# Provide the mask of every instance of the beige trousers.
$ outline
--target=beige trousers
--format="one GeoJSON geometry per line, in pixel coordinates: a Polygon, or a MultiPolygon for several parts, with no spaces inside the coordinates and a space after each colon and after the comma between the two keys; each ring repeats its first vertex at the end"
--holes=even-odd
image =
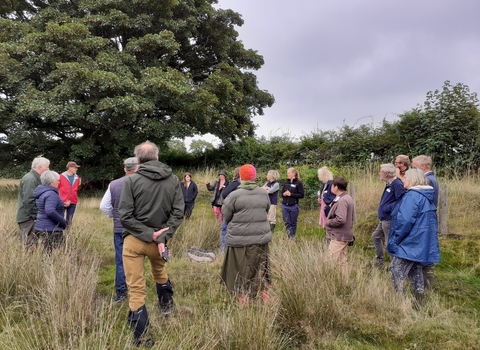
{"type": "Polygon", "coordinates": [[[331,259],[335,262],[341,266],[343,276],[346,277],[348,276],[348,266],[347,262],[348,244],[350,242],[337,241],[331,240],[329,246],[329,251],[331,259]]]}
{"type": "Polygon", "coordinates": [[[165,269],[165,262],[158,251],[157,243],[151,242],[145,242],[140,240],[132,235],[129,235],[124,238],[123,252],[122,256],[127,285],[129,290],[129,306],[130,310],[135,311],[145,304],[146,292],[146,282],[144,274],[144,267],[145,257],[148,257],[151,267],[151,272],[154,280],[160,284],[164,284],[168,281],[168,276],[165,269]]]}

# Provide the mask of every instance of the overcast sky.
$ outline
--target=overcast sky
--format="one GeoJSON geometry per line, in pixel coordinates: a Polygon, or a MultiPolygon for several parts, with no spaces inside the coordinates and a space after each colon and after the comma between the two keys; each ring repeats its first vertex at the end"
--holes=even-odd
{"type": "Polygon", "coordinates": [[[229,8],[241,14],[245,24],[238,29],[239,38],[247,49],[257,50],[264,58],[266,64],[256,73],[260,88],[274,94],[276,102],[273,107],[265,109],[265,116],[254,117],[254,123],[258,125],[257,134],[268,136],[287,133],[297,137],[319,129],[324,130],[335,129],[344,123],[351,126],[372,123],[378,124],[385,118],[390,121],[396,119],[396,115],[412,109],[418,104],[423,104],[427,92],[441,88],[445,80],[450,80],[453,86],[460,82],[469,86],[472,92],[480,92],[480,0],[406,0],[400,1],[378,0],[346,0],[332,1],[310,0],[219,0],[218,7],[229,8]]]}

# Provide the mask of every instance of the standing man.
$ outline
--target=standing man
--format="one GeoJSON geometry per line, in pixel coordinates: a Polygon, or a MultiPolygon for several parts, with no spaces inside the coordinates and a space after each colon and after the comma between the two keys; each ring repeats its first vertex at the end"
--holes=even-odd
{"type": "Polygon", "coordinates": [[[348,271],[347,256],[349,244],[354,241],[353,228],[355,205],[353,199],[347,192],[348,181],[342,177],[337,177],[333,179],[331,191],[337,196],[332,203],[330,211],[327,217],[326,226],[326,237],[330,240],[329,247],[330,258],[341,266],[342,275],[346,278],[348,277],[348,271]]]}
{"type": "Polygon", "coordinates": [[[174,307],[173,294],[173,288],[165,269],[165,264],[167,257],[166,245],[182,222],[184,214],[184,200],[180,181],[172,172],[171,168],[158,161],[158,147],[153,143],[147,141],[135,147],[134,152],[139,166],[137,172],[126,179],[122,191],[119,206],[120,221],[124,229],[123,261],[129,293],[129,311],[127,320],[134,333],[134,346],[152,346],[154,342],[148,333],[149,321],[147,310],[145,306],[146,290],[146,283],[144,275],[144,261],[147,256],[149,260],[153,277],[156,282],[156,288],[160,309],[167,318],[174,307]]]}
{"type": "MultiPolygon", "coordinates": [[[[426,178],[429,185],[433,187],[434,191],[434,203],[436,208],[438,208],[439,187],[438,182],[432,170],[432,159],[428,156],[424,155],[420,155],[412,159],[412,168],[414,168],[422,170],[426,178]]],[[[434,275],[434,266],[433,262],[428,264],[424,264],[422,269],[424,280],[425,289],[432,289],[435,278],[434,275]]]]}
{"type": "Polygon", "coordinates": [[[20,241],[28,247],[34,246],[38,243],[38,238],[35,234],[34,227],[37,214],[37,210],[33,193],[37,186],[41,185],[40,175],[44,172],[49,170],[50,161],[43,157],[37,157],[32,161],[31,171],[22,177],[19,185],[18,200],[18,204],[16,220],[19,226],[19,231],[20,241]]]}
{"type": "Polygon", "coordinates": [[[391,163],[381,165],[379,174],[380,180],[385,181],[386,185],[381,198],[380,204],[378,208],[378,214],[379,222],[376,228],[372,234],[372,240],[374,244],[376,253],[376,258],[374,263],[376,267],[383,268],[384,264],[384,247],[388,242],[391,218],[391,214],[396,203],[403,195],[406,191],[401,180],[395,176],[395,168],[391,163]]]}
{"type": "Polygon", "coordinates": [[[78,201],[78,189],[81,184],[81,178],[76,174],[79,167],[81,167],[71,160],[66,166],[67,170],[61,174],[60,178],[59,193],[60,197],[64,203],[67,224],[69,228],[70,227],[78,201]]]}
{"type": "Polygon", "coordinates": [[[424,155],[420,155],[412,159],[412,168],[414,168],[422,170],[430,186],[432,186],[434,190],[434,204],[438,209],[438,203],[439,187],[438,182],[432,170],[432,159],[428,156],[424,155]]]}
{"type": "Polygon", "coordinates": [[[121,224],[118,209],[122,189],[126,178],[134,173],[137,169],[137,160],[134,156],[124,161],[124,171],[126,176],[115,180],[110,183],[108,188],[104,195],[100,204],[100,208],[104,214],[113,219],[114,244],[115,248],[116,273],[115,278],[116,302],[121,302],[127,298],[127,287],[122,257],[123,247],[123,233],[124,229],[121,224]]]}
{"type": "Polygon", "coordinates": [[[396,176],[401,179],[404,177],[405,173],[409,168],[410,164],[410,160],[408,156],[406,155],[398,155],[396,158],[395,162],[396,170],[396,176]]]}

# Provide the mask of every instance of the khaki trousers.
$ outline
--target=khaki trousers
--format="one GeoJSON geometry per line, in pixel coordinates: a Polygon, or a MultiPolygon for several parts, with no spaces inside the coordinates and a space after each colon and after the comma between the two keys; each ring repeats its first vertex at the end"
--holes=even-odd
{"type": "Polygon", "coordinates": [[[122,255],[125,274],[129,292],[129,310],[136,311],[145,304],[146,292],[146,282],[144,274],[144,268],[145,256],[150,260],[151,272],[154,280],[160,284],[164,284],[168,281],[168,276],[165,269],[165,262],[158,251],[157,243],[151,242],[145,242],[140,240],[132,235],[128,235],[124,239],[123,251],[122,255]]]}
{"type": "Polygon", "coordinates": [[[330,256],[332,260],[340,265],[341,265],[342,271],[343,276],[346,277],[348,276],[348,266],[347,262],[348,244],[350,242],[347,242],[331,240],[329,246],[329,250],[330,256]]]}
{"type": "Polygon", "coordinates": [[[19,227],[19,237],[21,242],[28,247],[35,247],[38,243],[38,237],[35,232],[34,228],[35,224],[35,220],[30,220],[20,223],[18,223],[19,227]]]}

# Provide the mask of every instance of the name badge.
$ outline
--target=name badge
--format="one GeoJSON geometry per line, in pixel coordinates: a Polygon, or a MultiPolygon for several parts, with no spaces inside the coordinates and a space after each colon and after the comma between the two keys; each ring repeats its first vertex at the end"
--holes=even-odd
{"type": "Polygon", "coordinates": [[[297,186],[293,184],[289,185],[294,188],[297,186]]]}
{"type": "Polygon", "coordinates": [[[391,192],[391,189],[389,188],[386,189],[387,192],[391,192]]]}

